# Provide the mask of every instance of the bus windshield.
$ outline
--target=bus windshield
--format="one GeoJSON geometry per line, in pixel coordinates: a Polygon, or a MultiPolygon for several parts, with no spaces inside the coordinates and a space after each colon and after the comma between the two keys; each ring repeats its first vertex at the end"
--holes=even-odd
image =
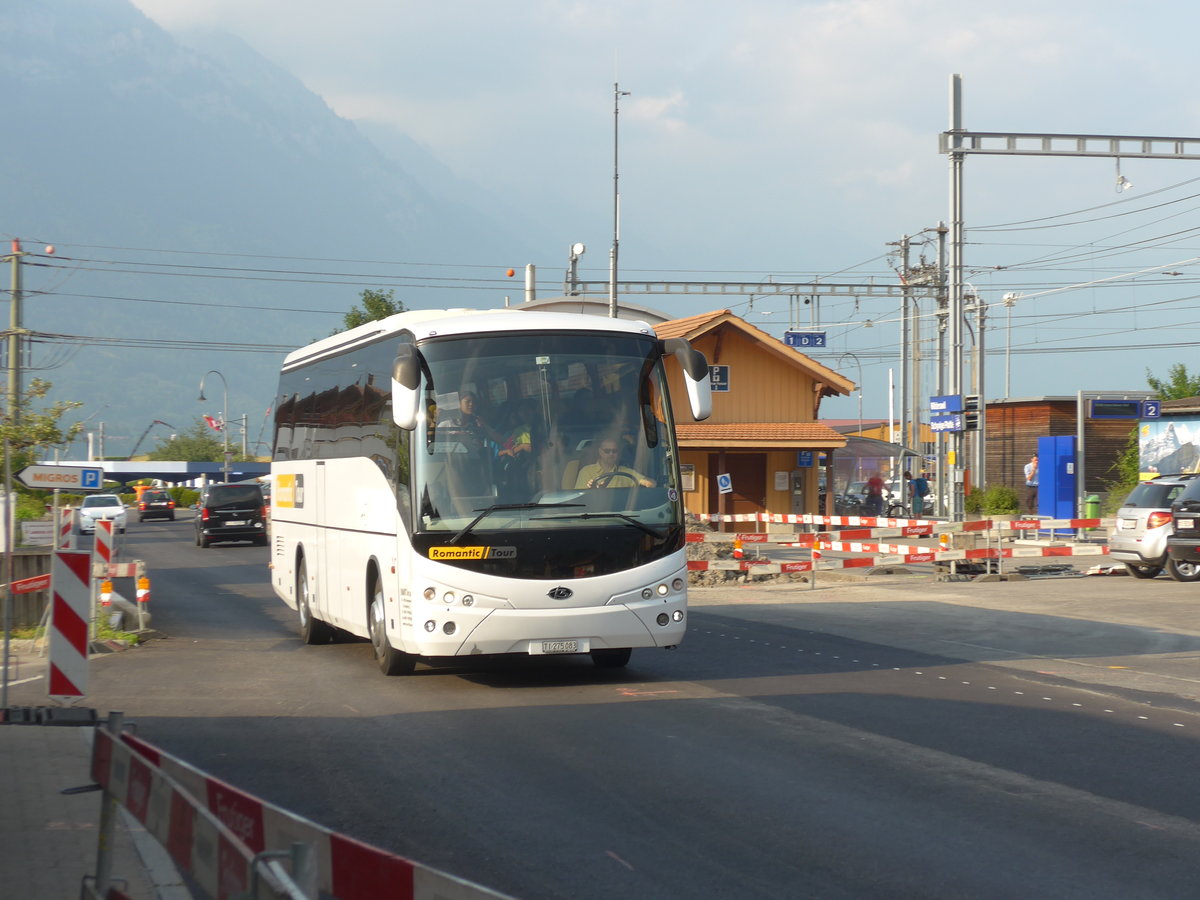
{"type": "Polygon", "coordinates": [[[481,531],[544,530],[600,526],[635,530],[656,536],[682,519],[677,456],[670,422],[671,410],[657,343],[651,336],[595,332],[556,334],[532,332],[425,340],[419,346],[425,363],[423,408],[413,442],[414,531],[449,532],[453,541],[481,531]]]}

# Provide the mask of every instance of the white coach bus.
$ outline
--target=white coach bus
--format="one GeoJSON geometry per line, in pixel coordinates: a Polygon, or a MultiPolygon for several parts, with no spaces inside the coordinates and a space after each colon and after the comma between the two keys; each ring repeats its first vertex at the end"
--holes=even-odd
{"type": "Polygon", "coordinates": [[[272,472],[271,575],[275,592],[298,613],[300,636],[309,644],[328,642],[336,629],[370,639],[384,674],[409,674],[418,659],[490,654],[587,654],[600,667],[624,666],[634,647],[675,647],[684,637],[687,615],[684,515],[676,441],[663,362],[664,354],[679,360],[694,417],[704,419],[711,411],[708,368],[704,356],[682,339],[660,340],[644,322],[546,311],[409,311],[332,336],[289,354],[283,366],[276,400],[272,472]]]}

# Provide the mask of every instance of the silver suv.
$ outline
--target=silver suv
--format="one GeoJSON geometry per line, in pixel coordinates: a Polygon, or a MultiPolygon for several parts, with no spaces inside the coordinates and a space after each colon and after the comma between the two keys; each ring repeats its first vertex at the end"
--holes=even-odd
{"type": "Polygon", "coordinates": [[[1116,513],[1116,524],[1109,537],[1109,557],[1124,564],[1131,575],[1138,578],[1154,578],[1166,568],[1171,577],[1180,581],[1192,581],[1200,579],[1200,565],[1170,558],[1167,552],[1167,539],[1173,532],[1171,505],[1184,491],[1192,480],[1200,476],[1196,474],[1175,474],[1160,476],[1137,485],[1116,513]]]}

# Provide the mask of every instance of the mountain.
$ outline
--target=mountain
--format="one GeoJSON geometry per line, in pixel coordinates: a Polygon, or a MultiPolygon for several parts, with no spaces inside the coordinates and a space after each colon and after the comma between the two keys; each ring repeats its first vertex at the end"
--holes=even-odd
{"type": "MultiPolygon", "coordinates": [[[[89,429],[104,421],[107,455],[126,454],[146,426],[157,418],[185,430],[203,413],[221,413],[220,405],[197,403],[199,380],[210,369],[227,380],[231,420],[247,413],[252,445],[273,397],[278,366],[286,350],[331,333],[365,288],[392,288],[409,308],[466,304],[433,290],[406,287],[391,264],[462,262],[464,245],[474,260],[525,260],[542,240],[494,198],[481,198],[402,133],[382,133],[388,154],[294,78],[228,34],[188,35],[186,43],[166,33],[125,0],[8,0],[0,9],[0,89],[7,102],[10,129],[0,148],[5,177],[0,200],[0,234],[23,241],[24,326],[42,335],[32,342],[30,373],[54,382],[53,398],[83,400],[89,429]],[[269,346],[271,350],[185,349],[181,342],[269,346]]],[[[220,381],[209,375],[205,395],[220,398],[220,381]]],[[[475,294],[467,302],[495,302],[475,294]]]]}

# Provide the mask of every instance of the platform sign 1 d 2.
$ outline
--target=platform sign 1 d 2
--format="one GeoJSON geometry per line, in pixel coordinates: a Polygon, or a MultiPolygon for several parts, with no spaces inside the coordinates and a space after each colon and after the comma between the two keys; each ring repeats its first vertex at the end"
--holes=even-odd
{"type": "Polygon", "coordinates": [[[784,339],[786,345],[790,347],[799,348],[822,348],[826,347],[826,332],[810,332],[790,331],[785,332],[784,339]]]}
{"type": "Polygon", "coordinates": [[[98,491],[102,489],[104,470],[98,467],[74,467],[50,465],[31,465],[22,469],[16,474],[16,478],[27,487],[34,489],[80,491],[98,491]]]}

